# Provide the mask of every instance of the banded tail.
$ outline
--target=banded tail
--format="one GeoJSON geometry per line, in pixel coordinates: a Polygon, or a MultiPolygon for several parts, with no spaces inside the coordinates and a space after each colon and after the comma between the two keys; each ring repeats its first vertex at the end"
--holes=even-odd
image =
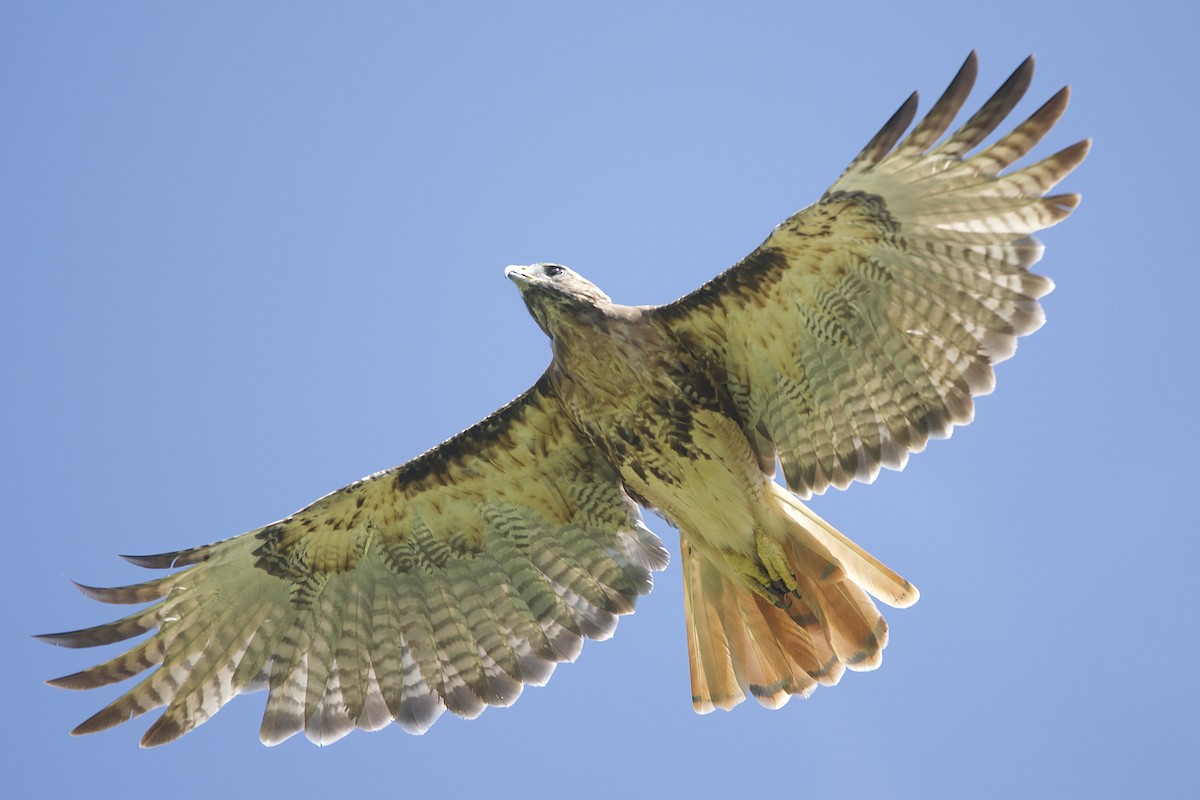
{"type": "Polygon", "coordinates": [[[894,607],[908,607],[920,597],[917,589],[819,517],[781,486],[773,484],[770,496],[778,526],[775,534],[796,577],[797,589],[780,608],[717,565],[681,536],[685,608],[694,710],[702,714],[739,704],[749,692],[764,707],[779,708],[794,695],[809,696],[818,685],[835,685],[846,669],[865,671],[879,667],[888,635],[887,625],[871,597],[894,607]]]}

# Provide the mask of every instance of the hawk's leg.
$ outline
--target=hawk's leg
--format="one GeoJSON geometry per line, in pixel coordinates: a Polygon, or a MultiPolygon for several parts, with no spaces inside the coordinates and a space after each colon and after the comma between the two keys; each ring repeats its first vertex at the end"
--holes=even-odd
{"type": "Polygon", "coordinates": [[[789,595],[796,595],[797,583],[792,568],[779,544],[759,531],[755,538],[757,558],[728,551],[723,553],[726,561],[750,589],[779,608],[786,608],[790,603],[789,595]]]}

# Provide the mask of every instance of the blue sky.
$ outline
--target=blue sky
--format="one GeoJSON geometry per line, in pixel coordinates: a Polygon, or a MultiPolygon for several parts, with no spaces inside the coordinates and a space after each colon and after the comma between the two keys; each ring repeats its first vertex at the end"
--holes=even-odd
{"type": "MultiPolygon", "coordinates": [[[[1119,797],[1177,793],[1198,751],[1195,617],[1196,275],[1194,246],[1195,12],[1179,4],[1013,3],[741,4],[487,5],[314,4],[6,3],[0,10],[0,242],[5,566],[0,674],[8,694],[0,740],[6,791],[13,797],[238,796],[238,786],[268,787],[274,795],[698,796],[1119,797]],[[445,716],[425,737],[361,732],[320,751],[299,737],[271,750],[256,741],[264,694],[239,698],[205,726],[170,747],[139,751],[142,720],[93,737],[66,734],[116,693],[52,690],[41,681],[93,664],[97,654],[46,647],[28,635],[107,621],[112,610],[83,599],[66,580],[113,586],[147,577],[114,554],[161,552],[226,537],[283,516],[352,479],[410,458],[525,390],[549,359],[544,338],[501,273],[505,264],[552,260],[574,266],[624,303],[664,302],[689,291],[748,252],[785,216],[814,200],[913,88],[928,108],[972,47],[982,56],[974,109],[1030,51],[1040,60],[1024,113],[1070,82],[1073,105],[1038,154],[1093,136],[1095,151],[1063,188],[1085,195],[1076,216],[1045,235],[1049,323],[998,370],[998,392],[980,401],[976,423],[914,458],[906,471],[818,499],[816,509],[922,588],[916,607],[888,613],[893,636],[882,668],[770,713],[752,705],[699,718],[690,709],[678,558],[611,641],[586,645],[581,658],[515,704],[467,723],[445,716]]],[[[675,532],[651,519],[674,553],[675,532]]]]}

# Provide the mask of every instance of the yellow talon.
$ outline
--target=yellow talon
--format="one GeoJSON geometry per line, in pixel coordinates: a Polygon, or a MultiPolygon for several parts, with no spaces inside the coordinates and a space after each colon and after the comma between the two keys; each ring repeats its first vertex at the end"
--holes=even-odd
{"type": "Polygon", "coordinates": [[[746,586],[764,599],[777,606],[780,601],[780,596],[774,589],[774,583],[767,571],[754,559],[736,552],[726,551],[722,553],[727,563],[746,586]]]}
{"type": "Polygon", "coordinates": [[[749,589],[777,607],[784,608],[791,604],[789,595],[796,595],[797,583],[792,568],[779,544],[759,532],[756,536],[756,558],[729,551],[723,553],[727,563],[749,589]]]}
{"type": "Polygon", "coordinates": [[[779,588],[778,595],[796,592],[797,584],[792,568],[779,544],[759,531],[756,535],[756,547],[759,560],[769,576],[773,585],[779,588]]]}

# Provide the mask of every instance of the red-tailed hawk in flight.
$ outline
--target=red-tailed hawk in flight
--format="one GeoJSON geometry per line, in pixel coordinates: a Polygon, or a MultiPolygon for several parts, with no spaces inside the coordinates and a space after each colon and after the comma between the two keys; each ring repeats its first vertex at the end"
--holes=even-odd
{"type": "Polygon", "coordinates": [[[544,263],[505,270],[550,341],[554,360],[531,389],[486,419],[409,462],[355,482],[268,526],[213,544],[129,561],[175,572],[123,588],[80,588],[102,603],[152,604],[108,625],[39,637],[68,648],[104,645],[155,632],[108,662],[50,682],[66,688],[95,688],[156,669],[73,732],[95,733],[165,705],[141,741],[146,747],[169,742],[201,724],[242,691],[268,689],[260,739],[271,745],[301,731],[318,744],[393,722],[422,733],[447,709],[465,718],[515,701],[525,684],[544,684],[558,662],[575,659],[585,638],[606,639],[667,562],[667,551],[642,521],[637,505],[655,509],[679,529],[693,704],[699,712],[735,706],[749,693],[768,708],[880,663],[888,628],[871,598],[899,608],[917,601],[916,589],[809,510],[797,499],[903,467],[909,454],[971,419],[974,397],[993,390],[993,367],[1044,321],[1038,301],[1053,283],[1028,271],[1043,251],[1030,235],[1067,217],[1080,197],[1048,192],[1085,158],[1087,141],[1002,175],[1049,131],[1068,105],[1066,88],[992,145],[968,156],[1006,117],[1028,88],[1034,63],[1027,59],[966,124],[939,142],[973,86],[978,64],[973,53],[926,117],[902,140],[918,105],[914,92],[817,203],[786,220],[748,257],[689,295],[664,306],[622,306],[565,266],[544,263]],[[778,462],[787,488],[773,481],[778,462]]]}

